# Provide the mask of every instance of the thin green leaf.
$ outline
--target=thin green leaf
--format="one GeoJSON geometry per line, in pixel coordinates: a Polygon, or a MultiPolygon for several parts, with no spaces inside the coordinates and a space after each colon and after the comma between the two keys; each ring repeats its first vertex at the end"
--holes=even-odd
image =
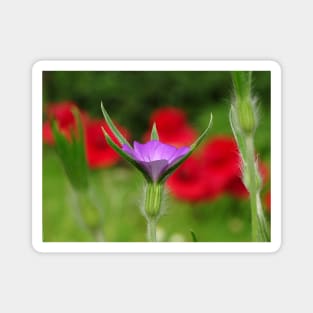
{"type": "Polygon", "coordinates": [[[193,242],[198,242],[198,240],[194,232],[192,231],[194,230],[190,230],[190,232],[193,242]]]}
{"type": "Polygon", "coordinates": [[[101,106],[102,112],[106,121],[106,122],[108,125],[108,126],[112,132],[121,144],[125,144],[131,147],[131,146],[125,138],[116,127],[111,119],[109,115],[105,109],[102,102],[101,101],[101,106]]]}
{"type": "Polygon", "coordinates": [[[157,130],[156,124],[154,122],[153,127],[151,133],[151,140],[159,140],[159,136],[157,130]]]}
{"type": "Polygon", "coordinates": [[[103,127],[102,126],[102,130],[108,144],[111,148],[119,154],[122,158],[126,160],[130,163],[141,172],[148,182],[151,182],[152,180],[151,178],[143,168],[134,160],[125,152],[116,144],[114,143],[103,127]]]}
{"type": "Polygon", "coordinates": [[[203,140],[207,134],[212,125],[213,116],[211,112],[210,119],[209,123],[207,127],[200,136],[191,146],[191,150],[194,151],[200,144],[203,140]]]}

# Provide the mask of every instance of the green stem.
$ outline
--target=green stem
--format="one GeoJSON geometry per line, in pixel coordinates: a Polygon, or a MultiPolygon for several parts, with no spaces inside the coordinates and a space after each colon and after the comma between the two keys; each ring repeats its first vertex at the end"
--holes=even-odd
{"type": "Polygon", "coordinates": [[[258,169],[255,162],[254,151],[254,142],[252,136],[246,136],[246,163],[247,161],[246,167],[248,182],[248,188],[250,197],[251,213],[252,237],[252,241],[269,241],[269,233],[267,223],[264,214],[260,197],[260,186],[261,184],[258,169]]]}
{"type": "Polygon", "coordinates": [[[156,227],[157,223],[156,219],[148,219],[147,222],[147,231],[148,241],[152,242],[156,242],[156,227]]]}

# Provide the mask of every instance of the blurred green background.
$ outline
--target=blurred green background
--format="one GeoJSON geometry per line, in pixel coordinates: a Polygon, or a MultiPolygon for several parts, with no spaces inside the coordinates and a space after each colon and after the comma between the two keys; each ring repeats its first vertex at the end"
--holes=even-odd
{"type": "MultiPolygon", "coordinates": [[[[100,104],[101,100],[113,119],[128,129],[133,140],[142,141],[142,136],[148,129],[149,117],[155,109],[165,106],[173,106],[183,109],[187,114],[189,124],[200,132],[204,129],[212,111],[214,118],[213,126],[209,134],[209,139],[220,134],[232,134],[228,118],[232,87],[230,72],[148,72],[81,72],[43,72],[43,103],[45,107],[52,103],[68,100],[76,102],[80,108],[87,111],[92,117],[102,118],[100,104]]],[[[221,196],[217,200],[191,204],[168,195],[167,214],[160,219],[158,230],[159,239],[166,241],[191,241],[190,228],[194,231],[200,241],[250,241],[250,214],[248,199],[239,199],[226,195],[221,196]]],[[[104,213],[104,232],[107,241],[146,241],[146,228],[145,219],[141,214],[139,208],[142,191],[143,180],[140,174],[127,164],[121,162],[113,167],[91,170],[91,181],[104,213]]],[[[62,165],[55,152],[53,147],[44,145],[43,154],[43,219],[44,241],[93,241],[91,235],[77,223],[71,204],[69,186],[62,165]]],[[[270,167],[270,72],[253,72],[253,84],[255,93],[259,100],[259,127],[256,134],[256,149],[259,157],[270,167]]],[[[268,183],[263,192],[269,190],[268,183]]]]}

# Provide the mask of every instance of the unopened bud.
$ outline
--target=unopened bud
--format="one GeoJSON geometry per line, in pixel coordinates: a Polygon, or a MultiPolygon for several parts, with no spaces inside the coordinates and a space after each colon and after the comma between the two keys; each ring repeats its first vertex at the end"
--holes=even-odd
{"type": "Polygon", "coordinates": [[[251,100],[247,99],[243,99],[245,100],[239,100],[236,107],[237,109],[237,116],[239,125],[238,125],[242,132],[246,134],[253,134],[256,128],[256,118],[255,109],[253,104],[251,100]]]}

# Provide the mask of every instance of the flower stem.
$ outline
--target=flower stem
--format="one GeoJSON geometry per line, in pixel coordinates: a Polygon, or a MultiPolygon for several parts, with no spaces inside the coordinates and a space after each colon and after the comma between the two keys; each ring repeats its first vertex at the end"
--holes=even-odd
{"type": "Polygon", "coordinates": [[[250,196],[251,214],[252,236],[252,242],[261,241],[261,242],[269,240],[269,235],[268,226],[264,214],[260,198],[260,192],[261,180],[255,160],[254,153],[254,142],[252,136],[247,136],[245,140],[246,148],[246,160],[247,164],[246,169],[246,173],[248,181],[248,188],[250,196]]]}
{"type": "Polygon", "coordinates": [[[148,241],[151,242],[156,242],[156,227],[157,223],[156,219],[151,218],[153,219],[147,219],[147,233],[148,241]]]}

